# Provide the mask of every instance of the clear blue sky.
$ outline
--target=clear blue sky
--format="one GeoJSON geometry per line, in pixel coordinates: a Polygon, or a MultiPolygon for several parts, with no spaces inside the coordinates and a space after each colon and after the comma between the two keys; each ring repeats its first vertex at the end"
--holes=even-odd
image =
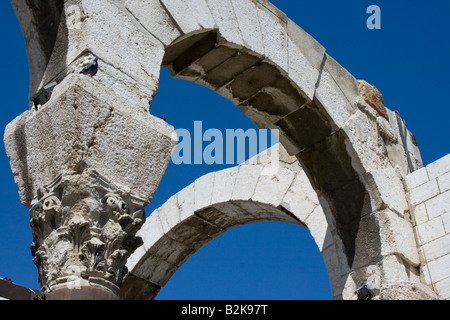
{"type": "MultiPolygon", "coordinates": [[[[399,111],[409,128],[416,136],[425,165],[444,156],[450,152],[448,125],[450,114],[447,94],[450,88],[449,74],[450,28],[448,21],[450,14],[450,0],[414,0],[343,0],[272,0],[274,4],[323,45],[329,54],[357,78],[366,80],[380,90],[389,109],[399,111]],[[373,4],[380,6],[382,13],[382,30],[368,30],[366,8],[373,4]]],[[[159,299],[331,299],[331,292],[323,260],[307,229],[289,224],[266,222],[237,227],[228,231],[207,244],[184,264],[160,292],[159,299]]],[[[164,115],[175,128],[192,128],[194,120],[202,120],[204,129],[213,128],[225,129],[250,128],[254,126],[235,106],[210,90],[182,80],[171,79],[166,70],[162,70],[159,94],[154,99],[151,112],[157,116],[164,115]]],[[[32,241],[27,208],[21,205],[3,145],[0,146],[0,195],[3,206],[0,215],[0,277],[12,278],[15,283],[32,288],[39,288],[36,268],[33,263],[29,247],[32,241]]],[[[1,129],[28,108],[28,64],[22,35],[9,1],[1,0],[0,5],[1,37],[4,49],[0,51],[2,104],[1,129]]],[[[171,196],[203,174],[228,167],[202,165],[178,166],[170,165],[152,202],[145,211],[149,214],[171,196]]]]}

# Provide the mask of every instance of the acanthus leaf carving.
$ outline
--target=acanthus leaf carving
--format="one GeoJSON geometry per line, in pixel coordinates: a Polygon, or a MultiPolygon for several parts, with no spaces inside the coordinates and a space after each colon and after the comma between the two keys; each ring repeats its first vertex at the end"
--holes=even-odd
{"type": "Polygon", "coordinates": [[[144,202],[138,197],[133,196],[130,191],[122,190],[104,178],[96,172],[86,172],[80,175],[74,174],[61,175],[51,184],[43,188],[33,202],[30,212],[30,224],[33,230],[33,243],[31,247],[35,262],[38,267],[41,286],[45,290],[67,284],[77,277],[90,281],[117,291],[127,271],[125,265],[128,258],[137,247],[143,243],[141,238],[134,236],[145,221],[144,202]]]}

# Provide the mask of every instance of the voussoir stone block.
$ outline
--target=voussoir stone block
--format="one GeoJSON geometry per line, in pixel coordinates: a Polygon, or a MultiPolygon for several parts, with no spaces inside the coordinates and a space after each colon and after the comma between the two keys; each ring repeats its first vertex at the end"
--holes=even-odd
{"type": "Polygon", "coordinates": [[[216,172],[214,182],[212,198],[211,203],[219,203],[228,201],[231,199],[237,176],[240,167],[235,167],[230,169],[216,172]]]}
{"type": "Polygon", "coordinates": [[[288,39],[286,27],[286,21],[283,21],[281,18],[265,7],[261,5],[256,5],[263,41],[265,55],[267,59],[271,61],[280,68],[286,72],[288,71],[288,39]]]}
{"type": "Polygon", "coordinates": [[[234,8],[232,4],[231,0],[207,0],[208,6],[218,28],[220,33],[220,36],[224,38],[229,42],[235,44],[239,47],[244,47],[244,42],[235,12],[234,8]]]}
{"type": "Polygon", "coordinates": [[[275,174],[271,175],[262,175],[260,176],[254,193],[252,197],[252,200],[263,203],[269,204],[276,207],[280,204],[284,196],[290,187],[296,175],[294,172],[285,168],[279,168],[275,174]]]}
{"type": "Polygon", "coordinates": [[[142,25],[148,31],[166,46],[170,44],[181,35],[174,22],[159,0],[126,0],[125,6],[142,25]]]}
{"type": "Polygon", "coordinates": [[[289,68],[288,72],[290,77],[296,85],[310,101],[313,100],[319,75],[325,55],[325,48],[322,46],[313,38],[291,20],[289,19],[287,24],[288,38],[289,68]]]}
{"type": "Polygon", "coordinates": [[[200,29],[213,29],[215,26],[215,22],[213,17],[210,12],[205,0],[161,0],[161,2],[166,9],[176,22],[176,23],[184,34],[186,34],[197,31],[200,29]]]}
{"type": "Polygon", "coordinates": [[[242,35],[245,44],[247,48],[260,55],[260,56],[264,56],[264,48],[262,32],[261,27],[259,23],[259,18],[256,10],[256,6],[254,2],[250,0],[231,0],[242,35]]]}
{"type": "Polygon", "coordinates": [[[141,98],[148,104],[156,93],[157,89],[161,62],[164,55],[164,45],[132,19],[130,15],[123,9],[109,1],[103,0],[90,0],[74,1],[65,1],[64,9],[69,18],[61,23],[53,54],[50,59],[40,85],[40,89],[52,81],[60,82],[64,76],[73,73],[77,73],[82,69],[86,54],[100,58],[100,73],[104,79],[106,85],[113,87],[120,87],[121,91],[133,91],[137,104],[141,98]]]}
{"type": "Polygon", "coordinates": [[[335,126],[339,128],[343,127],[346,122],[355,112],[356,108],[347,97],[339,84],[335,79],[327,66],[330,64],[328,58],[322,71],[316,91],[315,96],[322,106],[333,120],[335,126]]]}
{"type": "Polygon", "coordinates": [[[365,174],[365,178],[369,186],[373,186],[368,190],[371,190],[371,195],[372,207],[374,211],[387,207],[395,212],[400,216],[404,216],[405,212],[409,210],[408,204],[406,200],[406,194],[403,182],[398,172],[392,168],[382,169],[365,174]]]}
{"type": "Polygon", "coordinates": [[[420,262],[414,233],[412,223],[399,216],[390,210],[386,209],[375,213],[380,222],[381,253],[384,257],[390,254],[395,254],[413,266],[418,266],[420,262]]]}
{"type": "Polygon", "coordinates": [[[305,222],[306,220],[316,207],[319,206],[319,201],[316,193],[311,186],[311,185],[305,172],[301,170],[296,176],[291,186],[286,193],[281,204],[284,207],[295,215],[300,221],[305,222]]]}

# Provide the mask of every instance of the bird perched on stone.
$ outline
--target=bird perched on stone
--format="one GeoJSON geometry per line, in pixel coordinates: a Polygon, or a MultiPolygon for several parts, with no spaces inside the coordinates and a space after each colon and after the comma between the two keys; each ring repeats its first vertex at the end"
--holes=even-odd
{"type": "Polygon", "coordinates": [[[356,293],[358,297],[358,300],[371,300],[375,295],[375,289],[370,281],[369,281],[355,291],[355,295],[356,293]]]}
{"type": "Polygon", "coordinates": [[[94,58],[91,62],[86,65],[80,72],[80,74],[84,74],[89,76],[92,77],[98,72],[98,59],[96,58],[94,58]]]}

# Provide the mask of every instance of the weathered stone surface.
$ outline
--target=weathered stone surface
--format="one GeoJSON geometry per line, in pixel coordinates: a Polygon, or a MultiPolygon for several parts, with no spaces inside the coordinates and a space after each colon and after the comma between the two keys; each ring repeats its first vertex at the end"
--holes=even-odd
{"type": "Polygon", "coordinates": [[[131,274],[128,274],[125,282],[121,289],[120,295],[122,300],[153,300],[159,292],[161,286],[159,286],[135,276],[131,274]]]}
{"type": "Polygon", "coordinates": [[[356,81],[349,76],[342,67],[338,67],[331,58],[327,56],[325,59],[325,63],[319,78],[315,95],[321,106],[328,114],[334,122],[334,126],[333,131],[344,126],[347,121],[356,111],[353,100],[348,96],[356,96],[354,88],[356,81]]]}
{"type": "MultiPolygon", "coordinates": [[[[289,57],[289,61],[290,67],[292,67],[297,63],[296,59],[303,59],[303,57],[310,63],[312,67],[318,71],[320,71],[323,66],[323,62],[325,55],[326,49],[312,37],[301,28],[294,22],[288,18],[287,26],[288,30],[289,41],[289,49],[292,49],[291,45],[294,45],[296,47],[294,51],[290,51],[289,57]],[[297,52],[301,53],[301,55],[297,57],[297,52]]],[[[289,71],[289,76],[296,82],[300,85],[302,82],[296,81],[295,77],[291,73],[291,69],[289,71]]],[[[299,71],[306,74],[306,70],[302,71],[294,67],[292,71],[299,71]]],[[[318,73],[316,79],[314,85],[317,83],[318,73]]],[[[301,85],[302,89],[305,86],[301,85]]],[[[311,82],[315,79],[313,78],[311,82]]]]}
{"type": "Polygon", "coordinates": [[[8,126],[5,133],[5,145],[18,186],[22,202],[28,206],[37,193],[38,188],[51,182],[62,172],[80,172],[87,168],[96,171],[133,190],[149,201],[157,187],[168,163],[175,144],[171,137],[174,128],[161,120],[146,113],[140,113],[116,96],[111,91],[97,83],[89,77],[74,75],[58,86],[54,91],[52,100],[38,111],[30,110],[19,117],[8,126]]]}
{"type": "Polygon", "coordinates": [[[125,0],[125,6],[142,25],[148,31],[166,46],[170,44],[182,34],[180,32],[159,0],[125,0]]]}
{"type": "Polygon", "coordinates": [[[287,72],[288,70],[288,40],[286,27],[287,25],[286,20],[280,19],[280,15],[275,15],[272,11],[261,5],[257,4],[256,7],[262,34],[265,56],[278,67],[287,72]]]}
{"type": "Polygon", "coordinates": [[[52,54],[56,39],[60,22],[60,18],[64,8],[64,3],[57,1],[32,1],[31,3],[23,0],[13,0],[11,4],[20,23],[26,46],[28,58],[30,75],[30,96],[37,92],[48,63],[52,54]]]}
{"type": "Polygon", "coordinates": [[[207,3],[215,22],[215,23],[220,31],[220,36],[224,38],[229,42],[233,43],[238,47],[244,46],[244,42],[233,5],[231,0],[207,0],[207,3]]]}
{"type": "Polygon", "coordinates": [[[406,196],[404,185],[398,172],[394,168],[378,170],[366,174],[365,177],[367,183],[373,185],[371,196],[371,208],[374,210],[378,210],[388,208],[403,217],[409,209],[406,196]]]}
{"type": "Polygon", "coordinates": [[[349,153],[352,157],[352,162],[354,167],[359,174],[372,171],[391,167],[386,148],[378,129],[376,121],[366,113],[359,110],[357,110],[348,120],[343,127],[343,130],[349,139],[345,142],[353,151],[349,153]]]}
{"type": "Polygon", "coordinates": [[[254,193],[251,199],[257,202],[267,203],[275,207],[279,206],[286,193],[290,187],[296,175],[294,172],[285,168],[280,168],[275,174],[271,175],[261,175],[254,193]]]}
{"type": "Polygon", "coordinates": [[[245,0],[231,0],[242,35],[247,48],[260,55],[260,56],[264,56],[264,52],[263,38],[255,3],[253,1],[245,0]]]}
{"type": "Polygon", "coordinates": [[[439,194],[439,187],[436,180],[431,180],[413,189],[409,192],[410,201],[412,205],[416,205],[429,199],[433,197],[438,194],[439,194]]]}
{"type": "Polygon", "coordinates": [[[285,195],[281,204],[284,207],[289,211],[293,213],[300,221],[305,221],[316,207],[319,206],[319,201],[315,192],[310,185],[310,183],[304,171],[298,173],[295,179],[285,195]]]}
{"type": "Polygon", "coordinates": [[[360,80],[359,83],[359,89],[362,95],[362,96],[369,105],[376,110],[377,113],[387,119],[388,118],[383,98],[381,94],[375,87],[370,85],[366,81],[360,80]]]}
{"type": "Polygon", "coordinates": [[[102,288],[113,296],[118,294],[123,278],[128,271],[125,266],[128,257],[142,243],[142,239],[134,236],[146,219],[143,208],[145,201],[129,191],[110,182],[96,172],[86,170],[81,174],[63,174],[50,184],[39,189],[30,209],[30,223],[33,234],[32,254],[39,271],[39,281],[45,294],[52,294],[53,300],[66,295],[65,290],[93,286],[102,288]]]}
{"type": "Polygon", "coordinates": [[[381,288],[380,300],[436,300],[437,298],[436,294],[433,291],[422,284],[418,283],[405,282],[387,284],[381,288]]]}
{"type": "Polygon", "coordinates": [[[215,23],[210,11],[207,5],[205,0],[161,0],[161,2],[170,14],[177,22],[180,29],[185,34],[197,31],[200,29],[209,29],[214,28],[215,23]]]}

